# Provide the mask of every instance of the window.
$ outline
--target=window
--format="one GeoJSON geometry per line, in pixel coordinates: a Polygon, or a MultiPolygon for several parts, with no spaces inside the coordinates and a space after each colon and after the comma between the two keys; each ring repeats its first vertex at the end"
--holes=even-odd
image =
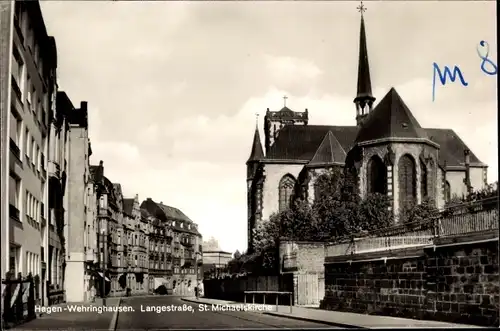
{"type": "Polygon", "coordinates": [[[28,106],[28,109],[31,110],[32,108],[32,101],[33,85],[32,80],[29,74],[27,76],[27,82],[26,86],[27,90],[26,97],[26,102],[28,106]]]}
{"type": "Polygon", "coordinates": [[[421,190],[421,196],[422,202],[428,195],[428,173],[427,168],[424,162],[420,160],[421,176],[420,186],[421,190]]]}
{"type": "Polygon", "coordinates": [[[12,207],[9,209],[10,217],[11,217],[17,220],[20,220],[19,212],[20,205],[19,200],[20,202],[20,192],[21,180],[18,178],[11,175],[9,178],[9,203],[12,207]]]}
{"type": "Polygon", "coordinates": [[[415,203],[416,195],[416,184],[415,164],[414,160],[411,156],[407,155],[403,155],[400,159],[398,165],[398,172],[399,194],[400,207],[401,211],[409,207],[415,203]]]}
{"type": "Polygon", "coordinates": [[[31,143],[31,150],[29,151],[30,155],[30,158],[33,165],[35,165],[36,151],[36,145],[35,140],[32,136],[31,143]]]}
{"type": "Polygon", "coordinates": [[[34,42],[34,31],[32,26],[31,23],[28,23],[28,26],[26,32],[27,38],[27,45],[29,49],[32,53],[33,50],[34,42]]]}
{"type": "Polygon", "coordinates": [[[10,128],[11,132],[10,133],[10,137],[15,143],[19,148],[21,143],[22,127],[22,121],[18,116],[16,111],[12,109],[10,115],[10,128]]]}
{"type": "Polygon", "coordinates": [[[12,76],[14,79],[14,83],[17,85],[13,87],[20,98],[22,98],[23,92],[24,80],[23,82],[24,65],[24,61],[23,61],[19,52],[17,48],[14,48],[12,61],[12,76]]]}
{"type": "Polygon", "coordinates": [[[368,163],[367,181],[368,185],[368,193],[372,193],[387,194],[387,174],[386,167],[381,159],[377,156],[373,156],[368,163]]]}
{"type": "Polygon", "coordinates": [[[121,267],[121,258],[120,254],[118,254],[117,259],[117,266],[120,267],[121,267]]]}
{"type": "Polygon", "coordinates": [[[172,223],[173,228],[174,227],[176,226],[176,222],[174,220],[172,223]]]}
{"type": "Polygon", "coordinates": [[[191,224],[188,224],[188,228],[190,231],[191,227],[191,224]]]}
{"type": "Polygon", "coordinates": [[[136,268],[138,265],[138,258],[136,254],[134,258],[135,264],[136,268]]]}
{"type": "Polygon", "coordinates": [[[41,168],[40,162],[41,158],[41,156],[40,149],[38,145],[36,145],[36,154],[35,154],[36,156],[35,163],[37,167],[37,170],[40,170],[41,168]]]}
{"type": "Polygon", "coordinates": [[[25,153],[29,162],[29,157],[30,145],[31,147],[30,143],[31,141],[29,132],[27,128],[26,127],[25,134],[25,140],[26,146],[25,153]]]}
{"type": "Polygon", "coordinates": [[[446,202],[449,202],[451,199],[451,187],[449,182],[447,180],[445,183],[445,198],[446,202]]]}
{"type": "Polygon", "coordinates": [[[30,108],[29,110],[33,112],[35,112],[36,103],[37,99],[37,92],[34,87],[32,87],[31,96],[30,108]]]}
{"type": "Polygon", "coordinates": [[[285,210],[290,207],[290,205],[292,198],[294,188],[295,184],[295,179],[290,175],[285,175],[281,180],[279,186],[279,211],[281,211],[285,210]]]}

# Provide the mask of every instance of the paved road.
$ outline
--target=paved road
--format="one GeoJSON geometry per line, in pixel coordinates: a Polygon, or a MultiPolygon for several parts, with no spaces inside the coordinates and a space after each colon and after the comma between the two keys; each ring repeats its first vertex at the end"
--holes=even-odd
{"type": "Polygon", "coordinates": [[[232,329],[253,328],[257,329],[274,328],[323,328],[333,329],[334,327],[327,325],[271,316],[256,312],[214,311],[201,311],[198,304],[183,301],[178,297],[171,297],[167,296],[163,297],[156,297],[134,298],[124,299],[121,306],[130,307],[135,311],[123,311],[119,313],[117,326],[116,330],[159,329],[232,329]],[[184,307],[192,311],[167,311],[159,313],[155,312],[147,312],[141,311],[141,305],[143,310],[149,307],[184,307]]]}

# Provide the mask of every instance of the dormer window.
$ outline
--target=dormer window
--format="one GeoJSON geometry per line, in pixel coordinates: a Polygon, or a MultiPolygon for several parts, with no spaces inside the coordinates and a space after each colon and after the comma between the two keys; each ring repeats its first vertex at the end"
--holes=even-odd
{"type": "Polygon", "coordinates": [[[188,229],[191,229],[191,224],[188,224],[188,229]]]}
{"type": "Polygon", "coordinates": [[[172,226],[176,227],[174,226],[176,226],[176,222],[174,220],[172,223],[172,226]]]}
{"type": "Polygon", "coordinates": [[[184,226],[183,225],[185,224],[181,223],[180,222],[180,227],[183,228],[184,226]]]}

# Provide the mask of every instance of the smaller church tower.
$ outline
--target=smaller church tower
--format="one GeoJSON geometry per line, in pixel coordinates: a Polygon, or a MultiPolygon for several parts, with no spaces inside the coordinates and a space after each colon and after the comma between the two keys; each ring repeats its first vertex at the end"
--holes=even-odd
{"type": "Polygon", "coordinates": [[[356,121],[358,126],[360,126],[371,111],[376,98],[372,94],[372,90],[370,72],[368,57],[367,44],[364,20],[363,13],[366,9],[361,1],[361,5],[357,8],[361,14],[360,38],[359,48],[358,71],[357,94],[353,102],[356,104],[356,121]]]}
{"type": "Polygon", "coordinates": [[[264,158],[264,154],[261,143],[260,136],[257,125],[256,126],[250,156],[246,163],[247,169],[247,204],[248,218],[247,222],[248,232],[248,251],[251,252],[253,248],[253,236],[252,231],[259,217],[258,216],[259,209],[260,191],[259,189],[262,184],[258,174],[260,163],[264,158]]]}
{"type": "Polygon", "coordinates": [[[268,153],[269,149],[277,139],[280,130],[286,125],[308,125],[308,111],[306,108],[304,112],[296,112],[289,109],[286,105],[286,101],[288,97],[284,96],[284,107],[279,111],[276,112],[270,111],[268,107],[266,113],[264,120],[265,146],[266,153],[268,153]]]}

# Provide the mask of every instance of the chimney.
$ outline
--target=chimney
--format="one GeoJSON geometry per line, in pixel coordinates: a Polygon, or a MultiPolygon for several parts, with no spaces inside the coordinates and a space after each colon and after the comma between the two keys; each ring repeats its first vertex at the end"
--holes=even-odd
{"type": "Polygon", "coordinates": [[[466,149],[464,151],[464,155],[465,173],[464,184],[466,185],[467,193],[467,194],[471,194],[472,192],[472,188],[470,180],[470,150],[466,149]]]}
{"type": "Polygon", "coordinates": [[[87,111],[87,107],[88,103],[87,101],[81,101],[80,106],[80,108],[83,109],[81,110],[85,112],[87,111]]]}

